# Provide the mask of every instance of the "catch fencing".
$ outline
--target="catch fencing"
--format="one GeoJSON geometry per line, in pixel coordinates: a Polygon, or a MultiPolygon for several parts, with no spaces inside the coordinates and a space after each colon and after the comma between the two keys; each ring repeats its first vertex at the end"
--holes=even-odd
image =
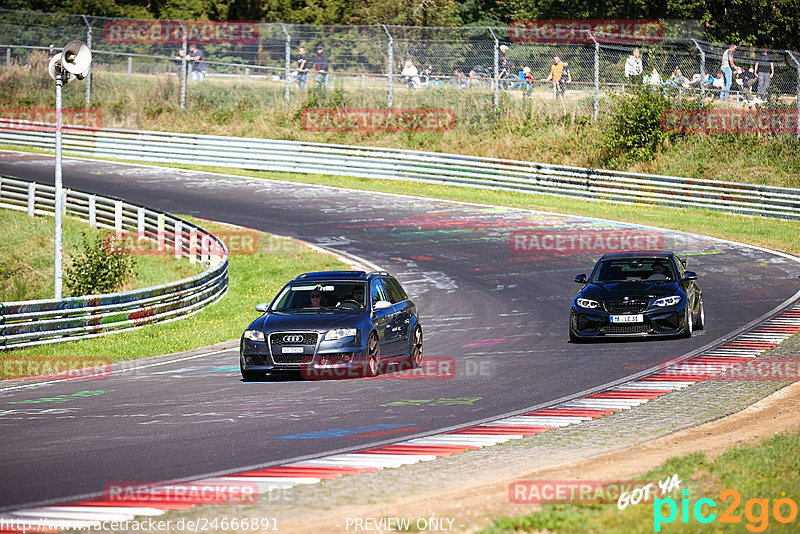
{"type": "MultiPolygon", "coordinates": [[[[178,258],[187,256],[191,262],[199,261],[209,266],[204,272],[192,277],[161,285],[117,293],[42,300],[0,303],[0,350],[85,338],[123,331],[149,324],[188,317],[223,296],[227,289],[228,273],[227,249],[221,240],[194,224],[162,212],[116,199],[65,188],[64,213],[86,221],[91,227],[108,228],[118,233],[157,240],[157,246],[178,258]]],[[[0,176],[0,207],[26,212],[29,216],[54,214],[55,188],[50,185],[0,176]]]]}
{"type": "MultiPolygon", "coordinates": [[[[314,174],[350,176],[380,179],[414,181],[463,187],[502,190],[605,202],[703,208],[742,215],[800,219],[800,189],[764,185],[698,180],[676,177],[603,170],[482,157],[397,149],[262,139],[111,129],[76,129],[64,134],[63,147],[65,152],[77,155],[135,161],[170,163],[314,174]]],[[[0,143],[47,149],[53,146],[54,134],[50,131],[21,130],[18,123],[9,124],[0,118],[0,143]]]]}
{"type": "MultiPolygon", "coordinates": [[[[168,104],[183,109],[194,104],[208,106],[229,98],[228,106],[238,103],[241,94],[202,90],[200,81],[192,81],[197,62],[185,61],[187,46],[198,41],[207,67],[205,84],[241,82],[261,85],[261,104],[278,108],[299,107],[309,100],[308,88],[317,83],[314,68],[317,46],[322,45],[329,62],[330,77],[320,77],[319,83],[340,89],[360,107],[447,107],[455,109],[460,123],[472,122],[465,117],[519,113],[536,104],[547,114],[597,117],[605,103],[604,96],[625,87],[625,62],[635,48],[642,50],[643,74],[650,81],[655,68],[664,90],[678,90],[682,95],[719,96],[720,89],[709,86],[707,80],[718,73],[726,46],[701,40],[680,21],[663,21],[664,36],[655,42],[608,42],[593,36],[586,42],[531,42],[520,38],[508,27],[319,26],[272,23],[248,23],[245,39],[240,30],[220,39],[219,23],[183,21],[141,21],[145,27],[130,20],[0,9],[0,64],[41,68],[41,63],[73,38],[88,42],[94,52],[92,73],[122,81],[104,90],[88,78],[84,94],[87,107],[94,91],[120,91],[120,85],[152,85],[155,78],[177,82],[179,90],[162,89],[151,109],[168,104]],[[546,79],[555,54],[568,64],[569,74],[563,90],[546,79]],[[307,49],[309,71],[305,81],[298,71],[299,47],[307,49]],[[670,82],[677,69],[688,79],[682,86],[670,82]],[[417,70],[417,76],[402,74],[407,61],[417,70]],[[195,30],[198,24],[208,25],[207,37],[195,30]],[[529,67],[533,81],[525,82],[523,69],[529,67]]],[[[773,63],[776,72],[766,93],[759,96],[771,106],[800,106],[800,53],[784,50],[768,50],[764,57],[760,48],[740,47],[735,54],[736,62],[747,70],[760,61],[773,63]]],[[[732,83],[735,106],[751,105],[758,89],[749,79],[732,83]]]]}

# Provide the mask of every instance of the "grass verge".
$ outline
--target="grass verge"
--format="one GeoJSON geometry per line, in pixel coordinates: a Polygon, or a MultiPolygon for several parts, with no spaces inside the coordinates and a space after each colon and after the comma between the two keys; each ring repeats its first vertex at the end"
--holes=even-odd
{"type": "MultiPolygon", "coordinates": [[[[302,272],[341,269],[343,265],[331,255],[315,252],[297,242],[259,232],[259,251],[255,254],[229,256],[229,287],[225,296],[191,317],[177,321],[152,325],[136,330],[90,339],[17,349],[8,354],[0,353],[0,359],[11,354],[15,359],[24,356],[74,356],[105,359],[115,362],[187,350],[238,338],[248,323],[257,316],[253,306],[261,302],[269,301],[286,282],[302,272]]],[[[228,226],[182,217],[193,221],[212,233],[230,230],[228,226]]]]}
{"type": "Polygon", "coordinates": [[[638,480],[663,480],[676,474],[681,481],[680,488],[686,495],[676,490],[664,496],[665,502],[642,503],[619,510],[616,503],[543,505],[541,510],[527,515],[495,519],[493,526],[483,530],[481,534],[498,534],[512,532],[601,532],[630,534],[660,532],[797,532],[797,510],[800,503],[800,466],[796,453],[800,445],[800,433],[784,433],[768,439],[755,446],[733,448],[712,459],[700,452],[670,459],[638,480]],[[669,522],[671,507],[667,499],[674,499],[676,517],[669,522]],[[714,518],[706,523],[698,521],[698,515],[714,518]],[[715,507],[706,501],[696,504],[703,498],[713,500],[715,507]]]}
{"type": "MultiPolygon", "coordinates": [[[[7,209],[0,209],[0,302],[53,298],[53,264],[54,222],[52,217],[28,217],[26,213],[7,209]]],[[[135,275],[119,291],[149,287],[192,276],[203,271],[199,265],[193,265],[186,261],[177,261],[171,256],[136,256],[135,275]]],[[[81,249],[84,233],[88,240],[92,240],[108,231],[90,228],[84,221],[66,216],[63,220],[63,266],[66,267],[81,249]]],[[[71,296],[66,290],[65,296],[71,296]]]]}
{"type": "MultiPolygon", "coordinates": [[[[592,92],[587,88],[568,91],[566,101],[557,105],[543,85],[535,90],[534,98],[522,99],[520,91],[502,92],[496,117],[493,111],[493,96],[490,90],[474,88],[466,91],[448,87],[414,92],[400,87],[393,92],[394,108],[445,108],[453,110],[459,120],[453,129],[442,131],[319,131],[303,126],[301,115],[305,108],[385,108],[386,88],[334,85],[333,90],[302,92],[291,86],[291,107],[284,108],[284,84],[277,82],[207,79],[202,83],[188,84],[185,111],[179,110],[180,88],[176,76],[135,74],[130,77],[123,73],[100,70],[92,71],[92,109],[100,114],[104,127],[249,137],[376,146],[447,152],[599,168],[613,167],[619,170],[684,176],[700,180],[723,180],[800,187],[800,142],[792,135],[733,134],[669,135],[669,139],[645,162],[605,161],[603,143],[614,108],[610,92],[601,94],[599,121],[592,121],[592,92]]],[[[51,80],[47,74],[44,54],[28,68],[20,66],[0,67],[0,108],[11,110],[53,109],[54,99],[51,80]]],[[[64,88],[64,108],[84,109],[85,84],[70,84],[64,88]]],[[[715,107],[730,109],[717,101],[715,107]]]]}

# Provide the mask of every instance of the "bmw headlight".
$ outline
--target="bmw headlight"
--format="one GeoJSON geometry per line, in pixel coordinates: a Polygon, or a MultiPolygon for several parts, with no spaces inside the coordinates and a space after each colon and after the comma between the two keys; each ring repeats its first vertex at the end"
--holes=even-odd
{"type": "Polygon", "coordinates": [[[336,340],[349,337],[354,337],[357,332],[355,328],[339,328],[330,330],[325,334],[325,340],[329,341],[336,340]]]}
{"type": "Polygon", "coordinates": [[[258,330],[245,330],[243,336],[244,338],[253,341],[258,341],[262,342],[265,340],[264,333],[258,330]]]}
{"type": "Polygon", "coordinates": [[[575,303],[580,307],[590,309],[595,309],[599,307],[598,302],[594,300],[582,298],[578,298],[575,303]]]}
{"type": "Polygon", "coordinates": [[[657,299],[653,302],[653,306],[659,307],[663,307],[672,306],[677,304],[681,302],[682,297],[679,295],[675,295],[673,296],[665,297],[657,299]]]}

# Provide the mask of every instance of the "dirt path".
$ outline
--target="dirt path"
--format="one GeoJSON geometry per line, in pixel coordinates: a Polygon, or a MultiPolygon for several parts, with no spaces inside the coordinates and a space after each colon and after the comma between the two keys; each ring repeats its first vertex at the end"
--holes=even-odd
{"type": "Polygon", "coordinates": [[[376,503],[371,505],[354,507],[340,507],[334,512],[324,512],[310,519],[306,518],[290,521],[282,520],[280,527],[281,532],[303,533],[312,532],[395,532],[390,529],[375,528],[377,522],[384,518],[412,518],[412,528],[417,518],[438,518],[444,520],[440,532],[451,528],[458,532],[475,532],[491,524],[491,517],[527,514],[535,509],[530,505],[510,503],[508,496],[508,484],[515,480],[533,479],[546,480],[573,480],[632,479],[672,457],[694,452],[704,452],[712,457],[731,447],[755,443],[786,430],[800,431],[800,383],[795,383],[775,393],[738,413],[635,446],[542,470],[522,473],[514,477],[494,478],[478,475],[473,484],[450,491],[417,495],[390,503],[376,503]],[[369,529],[358,528],[357,518],[369,519],[369,529]],[[453,519],[452,528],[448,526],[448,519],[453,519]]]}

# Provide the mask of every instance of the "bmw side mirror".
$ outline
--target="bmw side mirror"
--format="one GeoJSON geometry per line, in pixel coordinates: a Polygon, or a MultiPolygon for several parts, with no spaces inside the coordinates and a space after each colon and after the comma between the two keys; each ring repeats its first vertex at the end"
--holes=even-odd
{"type": "Polygon", "coordinates": [[[684,274],[683,279],[684,281],[688,281],[697,280],[698,276],[696,272],[690,271],[685,271],[684,274]]]}
{"type": "Polygon", "coordinates": [[[577,283],[585,284],[587,283],[586,278],[586,274],[579,274],[574,278],[574,282],[577,283]]]}
{"type": "Polygon", "coordinates": [[[260,303],[255,306],[255,310],[262,313],[266,312],[267,309],[269,305],[268,303],[260,303]]]}
{"type": "Polygon", "coordinates": [[[375,311],[377,311],[387,309],[391,307],[392,305],[390,302],[386,301],[377,301],[374,305],[373,307],[375,311]]]}

